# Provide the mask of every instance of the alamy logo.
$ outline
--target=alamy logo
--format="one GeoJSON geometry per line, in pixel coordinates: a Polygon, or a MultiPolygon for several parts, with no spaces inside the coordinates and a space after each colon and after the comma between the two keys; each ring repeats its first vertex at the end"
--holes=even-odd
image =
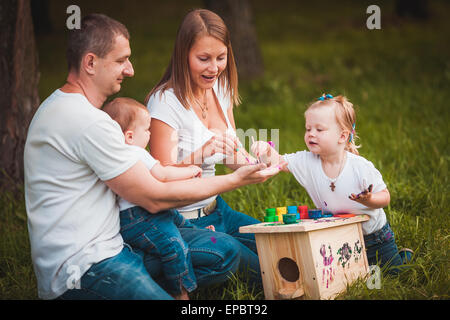
{"type": "Polygon", "coordinates": [[[369,268],[369,276],[366,282],[367,288],[371,290],[374,289],[381,289],[381,271],[378,265],[370,265],[369,268]]]}
{"type": "Polygon", "coordinates": [[[80,279],[81,277],[81,271],[79,266],[77,265],[71,265],[67,267],[66,272],[66,273],[70,275],[66,281],[66,285],[68,289],[81,289],[80,279]]]}
{"type": "Polygon", "coordinates": [[[78,29],[82,28],[81,27],[81,10],[79,6],[75,5],[71,5],[67,7],[66,12],[66,13],[71,15],[66,19],[66,25],[69,30],[78,29]]]}
{"type": "Polygon", "coordinates": [[[367,7],[366,13],[371,15],[367,18],[366,25],[369,30],[377,29],[381,29],[381,10],[379,6],[377,5],[371,5],[367,7]]]}

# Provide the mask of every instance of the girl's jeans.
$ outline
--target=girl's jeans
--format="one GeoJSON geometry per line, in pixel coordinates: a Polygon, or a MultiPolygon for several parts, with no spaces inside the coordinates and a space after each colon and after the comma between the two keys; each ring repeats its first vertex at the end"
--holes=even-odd
{"type": "Polygon", "coordinates": [[[405,264],[398,252],[398,249],[395,240],[394,234],[388,222],[381,229],[371,234],[364,236],[365,243],[367,256],[369,265],[374,265],[379,263],[380,267],[385,266],[390,274],[397,274],[401,269],[397,267],[405,264]]]}
{"type": "Polygon", "coordinates": [[[153,214],[138,206],[120,211],[120,221],[121,227],[120,231],[125,242],[134,248],[143,250],[145,254],[153,254],[159,256],[162,262],[166,288],[171,293],[175,295],[181,294],[181,287],[185,288],[188,292],[192,292],[197,286],[196,280],[191,260],[191,256],[188,246],[181,236],[178,227],[193,227],[184,217],[175,210],[167,210],[153,214]]]}

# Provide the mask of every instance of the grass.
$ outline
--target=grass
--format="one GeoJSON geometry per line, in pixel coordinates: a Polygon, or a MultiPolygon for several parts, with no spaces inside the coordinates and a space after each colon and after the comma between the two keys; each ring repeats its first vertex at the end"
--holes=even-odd
{"type": "MultiPolygon", "coordinates": [[[[450,44],[441,37],[450,24],[445,15],[450,5],[442,1],[430,2],[432,18],[428,21],[398,20],[393,14],[393,0],[381,4],[382,30],[370,31],[365,28],[367,1],[341,1],[337,4],[329,0],[305,4],[294,2],[274,3],[253,2],[254,18],[265,65],[264,78],[239,85],[243,104],[234,110],[237,127],[245,130],[279,128],[279,149],[282,154],[305,149],[303,140],[304,126],[303,112],[309,103],[324,92],[346,95],[358,108],[357,132],[360,137],[361,155],[372,161],[382,174],[391,194],[391,203],[385,210],[395,234],[398,246],[415,250],[415,258],[409,269],[399,276],[382,275],[381,290],[369,290],[363,281],[354,283],[339,299],[449,299],[449,185],[448,176],[449,148],[450,54],[450,44]]],[[[120,94],[143,101],[150,88],[157,82],[169,60],[177,27],[187,8],[203,6],[200,1],[169,2],[150,8],[138,1],[128,1],[129,7],[114,1],[111,5],[78,1],[82,11],[102,11],[124,22],[130,29],[135,77],[126,81],[120,94]]],[[[21,195],[1,194],[0,199],[0,299],[37,299],[36,286],[31,263],[24,204],[21,195]]],[[[224,199],[236,209],[262,220],[264,208],[302,203],[313,206],[308,196],[291,175],[282,173],[263,184],[247,186],[223,195],[224,199]]],[[[64,30],[56,28],[54,34],[38,37],[41,70],[40,95],[42,100],[63,83],[65,76],[64,50],[54,47],[55,41],[64,41],[64,30]]],[[[194,293],[193,299],[264,299],[263,294],[249,289],[239,273],[224,286],[201,289],[194,293]]],[[[51,2],[52,20],[64,26],[66,1],[51,2]]],[[[218,165],[218,174],[227,173],[228,169],[218,165]]]]}

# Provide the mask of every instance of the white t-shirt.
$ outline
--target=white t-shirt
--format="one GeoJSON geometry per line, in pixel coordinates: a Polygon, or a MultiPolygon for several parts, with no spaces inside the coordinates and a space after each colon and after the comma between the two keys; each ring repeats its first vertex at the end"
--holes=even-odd
{"type": "MultiPolygon", "coordinates": [[[[151,170],[155,164],[159,163],[159,161],[155,160],[149,153],[147,150],[138,146],[130,145],[130,146],[136,154],[139,159],[140,160],[141,160],[148,169],[151,170]]],[[[137,205],[130,202],[125,199],[118,196],[118,203],[120,211],[125,210],[129,208],[137,206],[137,205]]]]}
{"type": "Polygon", "coordinates": [[[119,213],[115,195],[103,181],[111,179],[126,171],[138,161],[137,155],[124,143],[124,136],[118,124],[102,111],[94,107],[83,95],[57,90],[41,104],[30,124],[24,152],[25,195],[32,260],[38,284],[38,296],[44,299],[54,299],[73,286],[91,265],[118,254],[123,249],[123,240],[119,232],[120,228],[119,213]]]}
{"type": "Polygon", "coordinates": [[[335,181],[335,189],[333,192],[330,187],[331,179],[327,177],[322,167],[321,161],[319,156],[307,151],[300,151],[298,152],[284,155],[284,159],[288,164],[288,168],[295,178],[306,190],[317,208],[321,208],[335,214],[340,213],[366,214],[370,216],[369,220],[362,223],[363,234],[366,235],[379,230],[386,224],[386,215],[382,208],[376,209],[372,209],[348,198],[351,193],[357,194],[361,192],[373,183],[372,193],[376,193],[387,188],[379,171],[374,166],[371,162],[360,156],[347,152],[347,158],[343,168],[340,174],[335,181]]]}
{"type": "MultiPolygon", "coordinates": [[[[167,89],[160,97],[160,90],[151,96],[148,102],[147,107],[150,113],[151,117],[163,121],[175,130],[178,139],[177,160],[179,163],[193,152],[200,148],[215,135],[207,128],[199,119],[192,108],[186,109],[177,98],[172,89],[167,89]]],[[[225,94],[224,89],[219,88],[217,80],[213,88],[226,120],[227,128],[227,133],[231,135],[236,135],[236,134],[228,118],[227,110],[231,104],[230,97],[225,94]]],[[[215,176],[215,163],[221,163],[224,158],[222,154],[217,154],[210,157],[206,158],[201,166],[203,177],[215,176]]],[[[204,200],[178,209],[181,213],[184,211],[189,211],[204,207],[214,200],[217,196],[213,196],[204,200]]]]}

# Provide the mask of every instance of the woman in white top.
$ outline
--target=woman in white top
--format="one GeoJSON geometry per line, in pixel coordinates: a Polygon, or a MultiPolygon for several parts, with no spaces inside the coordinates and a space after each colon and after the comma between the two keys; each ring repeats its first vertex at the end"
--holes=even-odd
{"type": "MultiPolygon", "coordinates": [[[[221,162],[233,169],[256,161],[243,149],[235,133],[236,129],[233,114],[233,106],[240,103],[238,92],[238,78],[228,31],[222,19],[211,11],[200,9],[188,13],[179,28],[171,61],[161,80],[150,92],[146,102],[152,118],[150,130],[152,137],[150,144],[150,151],[153,157],[157,159],[164,165],[185,165],[196,164],[202,167],[204,177],[215,175],[215,163],[221,162]]],[[[241,267],[247,266],[259,276],[259,266],[254,235],[239,233],[239,226],[259,223],[259,221],[247,215],[233,210],[217,195],[199,202],[177,209],[194,224],[203,227],[214,224],[216,231],[226,233],[239,241],[241,249],[241,267]]]]}

